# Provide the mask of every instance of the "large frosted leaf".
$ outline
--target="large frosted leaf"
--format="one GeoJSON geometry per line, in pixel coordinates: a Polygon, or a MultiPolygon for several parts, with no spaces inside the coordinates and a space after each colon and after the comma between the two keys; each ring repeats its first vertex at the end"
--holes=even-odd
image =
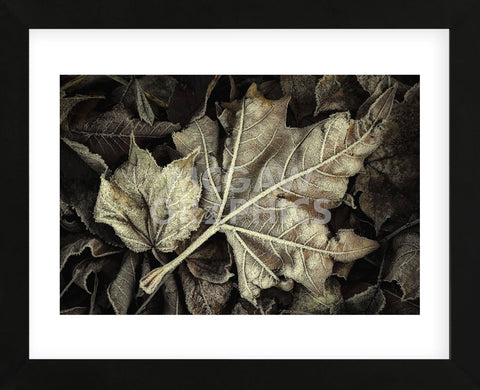
{"type": "Polygon", "coordinates": [[[231,136],[226,139],[222,151],[216,142],[217,125],[212,120],[195,121],[173,138],[179,152],[185,154],[197,147],[201,148],[197,158],[198,173],[216,186],[205,187],[203,199],[205,207],[213,217],[213,225],[181,255],[163,268],[154,270],[143,279],[142,286],[151,292],[167,272],[174,268],[216,231],[224,232],[234,251],[241,295],[255,305],[261,290],[282,284],[284,278],[292,279],[302,284],[316,295],[323,295],[325,281],[332,273],[334,262],[351,262],[378,248],[377,242],[357,236],[352,230],[342,230],[333,236],[326,225],[328,209],[338,206],[344,197],[349,178],[358,173],[363,166],[363,160],[379,146],[383,120],[388,117],[393,101],[395,89],[391,87],[374,102],[364,117],[359,120],[352,120],[348,112],[335,114],[325,120],[304,128],[290,128],[285,125],[289,97],[274,101],[262,97],[254,83],[243,100],[225,104],[226,109],[219,118],[222,125],[231,136]],[[222,170],[215,169],[215,176],[209,170],[209,166],[217,167],[220,160],[222,170]],[[317,200],[322,200],[320,210],[314,207],[317,200]]]}

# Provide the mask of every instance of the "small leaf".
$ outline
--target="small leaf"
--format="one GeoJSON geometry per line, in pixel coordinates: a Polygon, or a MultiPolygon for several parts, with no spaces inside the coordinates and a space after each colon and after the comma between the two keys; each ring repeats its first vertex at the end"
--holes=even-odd
{"type": "Polygon", "coordinates": [[[170,252],[176,249],[180,241],[187,239],[198,227],[205,212],[197,207],[202,188],[190,177],[194,159],[198,152],[194,151],[186,157],[175,161],[163,168],[159,167],[150,153],[146,150],[139,149],[132,137],[129,159],[116,170],[109,181],[103,176],[94,212],[95,220],[112,226],[117,234],[129,249],[135,252],[142,252],[155,248],[162,252],[170,252]]]}
{"type": "Polygon", "coordinates": [[[89,258],[81,261],[75,267],[72,274],[72,281],[87,292],[87,293],[91,294],[95,291],[89,289],[87,282],[90,275],[99,273],[106,264],[113,260],[109,257],[104,257],[97,259],[93,258],[89,258]]]}
{"type": "MultiPolygon", "coordinates": [[[[134,76],[135,80],[137,80],[155,115],[163,114],[165,108],[167,108],[177,82],[173,77],[164,75],[145,75],[143,76],[134,76]]],[[[125,107],[133,111],[137,111],[137,106],[136,91],[129,82],[118,76],[113,76],[116,81],[122,84],[112,91],[112,103],[116,104],[123,103],[125,107]]]]}
{"type": "Polygon", "coordinates": [[[79,234],[73,234],[66,237],[62,242],[60,253],[60,270],[62,270],[68,259],[72,256],[80,255],[85,249],[89,248],[92,256],[97,258],[107,256],[112,254],[119,253],[121,249],[110,246],[99,239],[87,233],[81,233],[79,234]]]}
{"type": "Polygon", "coordinates": [[[365,91],[372,95],[379,91],[383,91],[391,85],[390,80],[390,76],[384,75],[356,75],[357,79],[359,83],[365,91]]]}
{"type": "Polygon", "coordinates": [[[149,124],[149,125],[153,125],[155,117],[154,113],[142,88],[138,80],[136,78],[134,81],[134,85],[136,96],[136,104],[138,112],[140,119],[149,124]]]}
{"type": "Polygon", "coordinates": [[[128,153],[130,135],[133,133],[138,144],[143,146],[152,141],[158,140],[163,137],[168,135],[175,131],[180,129],[180,126],[169,122],[159,121],[151,125],[137,118],[122,105],[118,104],[111,110],[72,126],[65,130],[63,136],[70,139],[87,145],[90,151],[100,155],[106,162],[110,166],[116,165],[118,161],[128,153]]]}
{"type": "Polygon", "coordinates": [[[386,300],[382,290],[377,285],[372,285],[365,290],[347,299],[332,310],[332,313],[337,314],[377,314],[385,307],[386,300]]]}
{"type": "Polygon", "coordinates": [[[230,296],[233,287],[233,283],[229,281],[221,284],[211,283],[201,279],[195,278],[184,264],[181,264],[178,270],[184,291],[188,310],[193,314],[219,314],[228,300],[230,296]]]}
{"type": "Polygon", "coordinates": [[[74,307],[67,309],[61,310],[60,313],[62,315],[72,315],[87,314],[90,308],[82,306],[76,306],[78,307],[74,307]]]}
{"type": "Polygon", "coordinates": [[[136,267],[140,262],[140,255],[137,254],[130,251],[127,251],[124,256],[120,269],[115,279],[110,284],[107,289],[107,296],[116,314],[127,314],[128,309],[135,294],[136,285],[135,274],[136,267]]]}
{"type": "Polygon", "coordinates": [[[368,94],[364,92],[354,76],[324,75],[318,82],[315,88],[316,108],[315,107],[314,117],[322,113],[334,111],[348,111],[353,114],[358,108],[368,94]]]}
{"type": "Polygon", "coordinates": [[[62,138],[62,141],[66,143],[70,148],[74,150],[81,159],[93,170],[100,175],[105,173],[108,171],[108,167],[100,155],[93,153],[84,145],[74,141],[72,141],[66,138],[62,138]]]}
{"type": "Polygon", "coordinates": [[[394,104],[388,120],[383,124],[382,143],[378,149],[367,158],[364,170],[360,172],[355,182],[354,193],[361,193],[359,200],[360,207],[365,214],[373,220],[375,229],[378,233],[383,225],[390,217],[407,218],[418,210],[419,202],[419,152],[420,148],[419,141],[419,88],[418,84],[408,91],[403,102],[394,104]]]}
{"type": "MultiPolygon", "coordinates": [[[[220,312],[229,298],[233,285],[229,280],[233,275],[230,271],[232,264],[232,254],[230,253],[228,244],[218,236],[215,236],[205,243],[189,256],[186,262],[179,271],[188,310],[193,314],[216,314],[220,312]]],[[[165,294],[171,289],[172,291],[166,298],[167,308],[171,314],[173,309],[178,310],[178,291],[173,289],[177,287],[171,274],[170,274],[165,277],[165,294]],[[176,305],[167,304],[171,301],[176,305]],[[171,288],[168,285],[170,282],[171,288]]],[[[205,230],[205,224],[202,227],[193,233],[191,239],[183,243],[176,251],[180,253],[188,246],[190,242],[194,242],[205,230]]]]}
{"type": "Polygon", "coordinates": [[[414,314],[420,314],[420,306],[410,300],[404,300],[400,297],[395,294],[391,293],[388,289],[384,289],[383,291],[385,295],[386,300],[386,304],[384,309],[382,310],[382,314],[405,314],[409,315],[414,314]]]}
{"type": "Polygon", "coordinates": [[[419,298],[420,292],[420,237],[418,233],[404,233],[394,238],[392,246],[394,253],[390,268],[384,280],[389,282],[396,281],[400,286],[403,293],[402,300],[419,298]]]}
{"type": "Polygon", "coordinates": [[[361,117],[364,116],[371,104],[389,87],[395,84],[397,88],[396,97],[397,100],[401,100],[410,87],[400,82],[392,76],[384,75],[360,75],[356,76],[357,80],[364,90],[370,94],[370,97],[366,99],[358,109],[357,113],[357,117],[361,117]]]}
{"type": "Polygon", "coordinates": [[[278,314],[277,309],[277,305],[275,299],[270,297],[259,297],[257,306],[252,305],[249,301],[241,300],[236,304],[232,310],[231,315],[259,315],[278,314]]]}
{"type": "MultiPolygon", "coordinates": [[[[232,264],[232,258],[233,254],[230,253],[228,245],[225,240],[219,238],[210,240],[188,257],[186,264],[189,270],[195,278],[201,279],[211,283],[218,284],[224,283],[230,279],[233,275],[230,271],[232,264]]],[[[194,233],[193,238],[197,237],[199,230],[194,233]]]]}
{"type": "Polygon", "coordinates": [[[184,310],[176,280],[173,274],[169,274],[164,278],[164,283],[161,287],[161,291],[163,296],[163,303],[162,314],[174,314],[176,315],[184,313],[184,310]]]}
{"type": "Polygon", "coordinates": [[[331,308],[341,303],[342,299],[341,288],[340,284],[335,278],[328,278],[325,283],[325,292],[323,296],[318,297],[309,292],[306,288],[299,284],[296,284],[293,293],[293,302],[286,313],[291,314],[328,314],[331,308]]]}
{"type": "Polygon", "coordinates": [[[94,96],[76,95],[78,96],[66,97],[61,97],[60,102],[60,124],[67,118],[69,114],[74,108],[78,104],[85,101],[91,100],[95,100],[104,99],[104,96],[94,96]]]}
{"type": "MultiPolygon", "coordinates": [[[[61,141],[60,148],[60,189],[61,201],[73,208],[80,218],[83,223],[90,232],[100,237],[103,241],[116,246],[122,246],[122,242],[116,236],[112,228],[108,225],[95,222],[93,212],[100,184],[100,175],[88,164],[84,161],[89,159],[95,161],[96,157],[86,158],[84,154],[83,158],[77,153],[65,141],[61,141]]],[[[96,167],[103,169],[101,163],[97,163],[96,167]]],[[[79,147],[79,150],[83,149],[79,147]]]]}

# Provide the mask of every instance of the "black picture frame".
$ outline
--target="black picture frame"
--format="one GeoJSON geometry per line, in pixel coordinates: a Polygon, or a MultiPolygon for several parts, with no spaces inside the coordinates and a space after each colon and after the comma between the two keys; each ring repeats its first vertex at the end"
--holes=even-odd
{"type": "MultiPolygon", "coordinates": [[[[476,67],[480,52],[474,45],[479,28],[476,18],[480,13],[480,4],[477,0],[437,1],[405,1],[388,3],[377,1],[304,1],[286,5],[272,0],[260,2],[248,0],[239,3],[179,1],[172,2],[86,1],[79,2],[4,0],[0,4],[0,63],[3,77],[0,110],[0,128],[3,166],[2,177],[2,264],[0,290],[0,356],[0,387],[8,389],[47,388],[51,389],[122,388],[171,385],[182,389],[202,385],[212,388],[257,388],[323,386],[330,388],[409,389],[451,388],[460,389],[476,389],[480,387],[480,372],[476,349],[480,345],[479,322],[475,312],[477,299],[476,284],[480,269],[476,247],[476,222],[480,220],[476,202],[480,195],[480,189],[474,173],[479,164],[477,147],[479,140],[478,126],[473,123],[477,106],[476,92],[479,82],[476,67]],[[450,28],[450,172],[445,172],[445,180],[450,173],[450,210],[445,210],[445,216],[450,215],[451,335],[451,358],[447,360],[113,360],[28,360],[28,240],[29,234],[28,217],[28,113],[29,105],[28,72],[29,28],[450,28]]],[[[295,343],[287,334],[283,343],[295,343]]],[[[382,55],[381,48],[371,56],[382,55]]],[[[372,343],[389,341],[372,339],[372,343]]]]}

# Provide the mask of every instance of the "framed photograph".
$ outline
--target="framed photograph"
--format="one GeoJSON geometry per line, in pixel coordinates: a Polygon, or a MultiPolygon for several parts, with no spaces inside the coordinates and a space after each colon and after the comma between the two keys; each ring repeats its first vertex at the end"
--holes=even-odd
{"type": "MultiPolygon", "coordinates": [[[[7,211],[30,223],[19,227],[7,248],[25,254],[24,262],[13,263],[5,295],[15,303],[15,315],[8,318],[5,381],[12,389],[53,381],[52,372],[59,372],[58,384],[79,370],[90,373],[74,386],[86,386],[93,373],[100,386],[134,386],[138,377],[154,380],[152,373],[164,368],[173,375],[166,380],[173,385],[193,386],[212,369],[222,386],[230,382],[233,367],[240,368],[242,385],[336,381],[341,388],[353,385],[426,387],[447,383],[460,388],[473,388],[480,383],[473,359],[474,322],[462,321],[473,306],[474,293],[466,294],[466,285],[473,285],[474,272],[455,266],[456,247],[473,271],[477,266],[469,256],[466,233],[456,238],[449,225],[466,223],[449,208],[463,197],[450,183],[450,157],[473,166],[473,141],[469,144],[452,129],[469,118],[463,111],[472,107],[466,70],[460,75],[462,48],[453,37],[466,32],[448,25],[433,29],[223,29],[115,28],[136,26],[90,25],[83,29],[33,23],[30,12],[12,5],[4,15],[8,31],[16,31],[20,44],[10,49],[14,74],[5,82],[23,86],[3,106],[13,106],[8,124],[19,129],[11,141],[20,144],[11,158],[17,172],[28,173],[28,191],[12,200],[22,211],[7,211]],[[291,370],[287,380],[271,377],[272,367],[291,370]],[[29,21],[19,26],[15,13],[29,21]]],[[[20,174],[7,173],[7,179],[21,189],[20,174]]]]}

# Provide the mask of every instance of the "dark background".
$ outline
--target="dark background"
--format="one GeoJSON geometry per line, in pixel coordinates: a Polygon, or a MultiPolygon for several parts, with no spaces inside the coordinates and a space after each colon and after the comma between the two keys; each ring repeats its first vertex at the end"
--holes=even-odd
{"type": "MultiPolygon", "coordinates": [[[[480,268],[478,258],[476,225],[480,215],[475,201],[480,195],[480,188],[477,178],[479,131],[474,119],[478,109],[477,89],[479,85],[477,32],[480,4],[477,0],[437,1],[300,1],[283,4],[277,1],[195,2],[84,1],[80,2],[3,0],[0,4],[0,58],[1,82],[0,127],[2,166],[2,209],[1,238],[2,268],[0,272],[0,388],[11,389],[47,388],[51,389],[122,388],[173,386],[184,389],[204,384],[211,388],[256,388],[324,386],[330,389],[356,388],[383,389],[420,389],[441,388],[480,389],[480,373],[476,348],[480,345],[479,320],[475,310],[478,306],[476,287],[480,268]],[[28,28],[175,28],[185,28],[447,28],[451,28],[451,102],[450,137],[451,153],[450,210],[445,210],[445,218],[450,213],[451,235],[451,361],[441,361],[150,361],[28,361],[28,28]]],[[[284,343],[296,342],[287,330],[284,343]]],[[[381,48],[370,56],[381,55],[381,48]]],[[[158,337],[163,336],[159,325],[158,337]]]]}

